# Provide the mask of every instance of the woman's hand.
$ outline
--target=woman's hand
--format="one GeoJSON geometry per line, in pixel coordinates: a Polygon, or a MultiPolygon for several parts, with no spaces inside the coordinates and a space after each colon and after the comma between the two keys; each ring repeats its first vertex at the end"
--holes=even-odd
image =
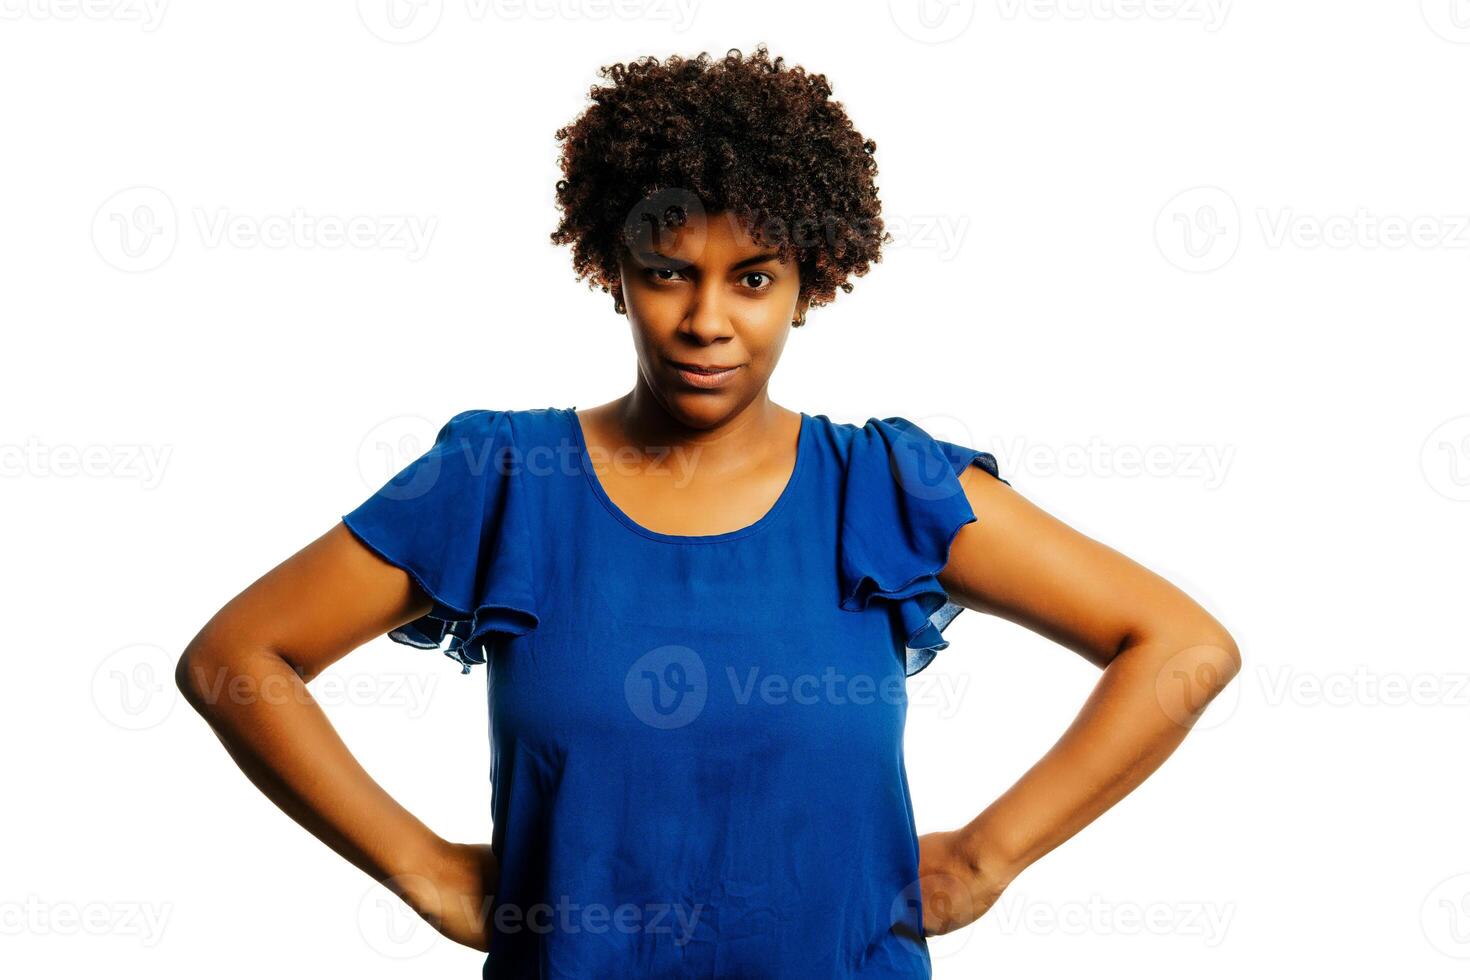
{"type": "Polygon", "coordinates": [[[919,863],[923,929],[926,937],[947,934],[972,923],[990,909],[1010,882],[1010,875],[980,859],[977,850],[964,834],[958,831],[928,833],[919,837],[920,858],[919,863]]]}
{"type": "Polygon", "coordinates": [[[422,918],[443,935],[454,941],[486,953],[489,949],[491,903],[498,883],[499,865],[488,844],[464,844],[445,841],[438,846],[423,873],[402,873],[383,883],[393,890],[422,918]]]}

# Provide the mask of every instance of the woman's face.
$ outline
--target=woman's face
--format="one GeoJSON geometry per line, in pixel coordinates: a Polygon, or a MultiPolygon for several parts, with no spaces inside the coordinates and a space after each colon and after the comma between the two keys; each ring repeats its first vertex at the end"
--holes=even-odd
{"type": "Polygon", "coordinates": [[[671,414],[692,425],[711,425],[737,412],[761,394],[774,370],[799,307],[799,271],[796,263],[779,261],[773,248],[755,243],[724,213],[691,214],[685,225],[621,250],[621,294],[632,328],[642,381],[671,414]],[[719,368],[718,373],[704,375],[693,370],[700,367],[719,368]]]}

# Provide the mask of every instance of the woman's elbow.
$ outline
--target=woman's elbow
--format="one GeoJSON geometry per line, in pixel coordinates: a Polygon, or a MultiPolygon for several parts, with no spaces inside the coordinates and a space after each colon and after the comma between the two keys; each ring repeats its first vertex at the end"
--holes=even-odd
{"type": "Polygon", "coordinates": [[[260,671],[252,662],[253,653],[237,644],[211,641],[202,634],[184,650],[177,662],[174,675],[176,686],[183,697],[200,715],[207,718],[235,704],[244,703],[248,700],[244,695],[259,683],[260,671]]]}
{"type": "Polygon", "coordinates": [[[1207,614],[1202,617],[1178,618],[1166,624],[1155,624],[1153,628],[1139,630],[1126,641],[1127,646],[1149,651],[1148,656],[1151,666],[1159,675],[1177,681],[1185,679],[1197,698],[1212,699],[1228,686],[1242,671],[1243,662],[1239,644],[1231,633],[1215,619],[1207,614]]]}
{"type": "Polygon", "coordinates": [[[175,685],[186,702],[202,715],[207,715],[210,709],[218,703],[219,685],[211,681],[220,677],[224,662],[217,652],[196,642],[189,645],[179,657],[174,674],[175,685]]]}
{"type": "Polygon", "coordinates": [[[1238,676],[1242,669],[1243,663],[1239,646],[1232,635],[1227,632],[1222,632],[1207,641],[1208,645],[1214,648],[1215,653],[1210,660],[1211,665],[1219,676],[1219,687],[1223,688],[1238,676]]]}

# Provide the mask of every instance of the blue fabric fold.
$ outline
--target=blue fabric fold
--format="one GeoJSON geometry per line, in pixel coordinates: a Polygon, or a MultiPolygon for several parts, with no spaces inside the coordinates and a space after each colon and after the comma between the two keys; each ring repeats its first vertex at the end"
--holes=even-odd
{"type": "Polygon", "coordinates": [[[839,547],[840,608],[863,612],[876,600],[890,604],[896,628],[903,641],[906,677],[920,672],[950,643],[942,633],[965,607],[951,601],[936,575],[947,564],[950,548],[961,527],[977,520],[958,478],[968,465],[976,464],[1005,484],[993,454],[935,438],[913,422],[902,417],[872,418],[854,434],[841,503],[843,509],[839,547]]]}
{"type": "Polygon", "coordinates": [[[379,556],[405,571],[432,601],[430,612],[387,633],[393,641],[422,649],[439,649],[462,666],[462,673],[487,662],[487,649],[499,636],[524,635],[539,625],[533,585],[530,501],[521,480],[522,461],[515,455],[511,413],[480,409],[458,413],[440,429],[432,446],[341,519],[347,527],[379,556]]]}

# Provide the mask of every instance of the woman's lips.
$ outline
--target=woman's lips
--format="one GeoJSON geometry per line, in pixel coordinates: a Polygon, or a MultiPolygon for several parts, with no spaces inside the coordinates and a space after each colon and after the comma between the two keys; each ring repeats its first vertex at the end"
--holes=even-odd
{"type": "Polygon", "coordinates": [[[739,364],[722,370],[708,371],[680,362],[669,361],[681,379],[691,386],[703,389],[709,389],[721,387],[730,381],[739,370],[739,364]]]}

